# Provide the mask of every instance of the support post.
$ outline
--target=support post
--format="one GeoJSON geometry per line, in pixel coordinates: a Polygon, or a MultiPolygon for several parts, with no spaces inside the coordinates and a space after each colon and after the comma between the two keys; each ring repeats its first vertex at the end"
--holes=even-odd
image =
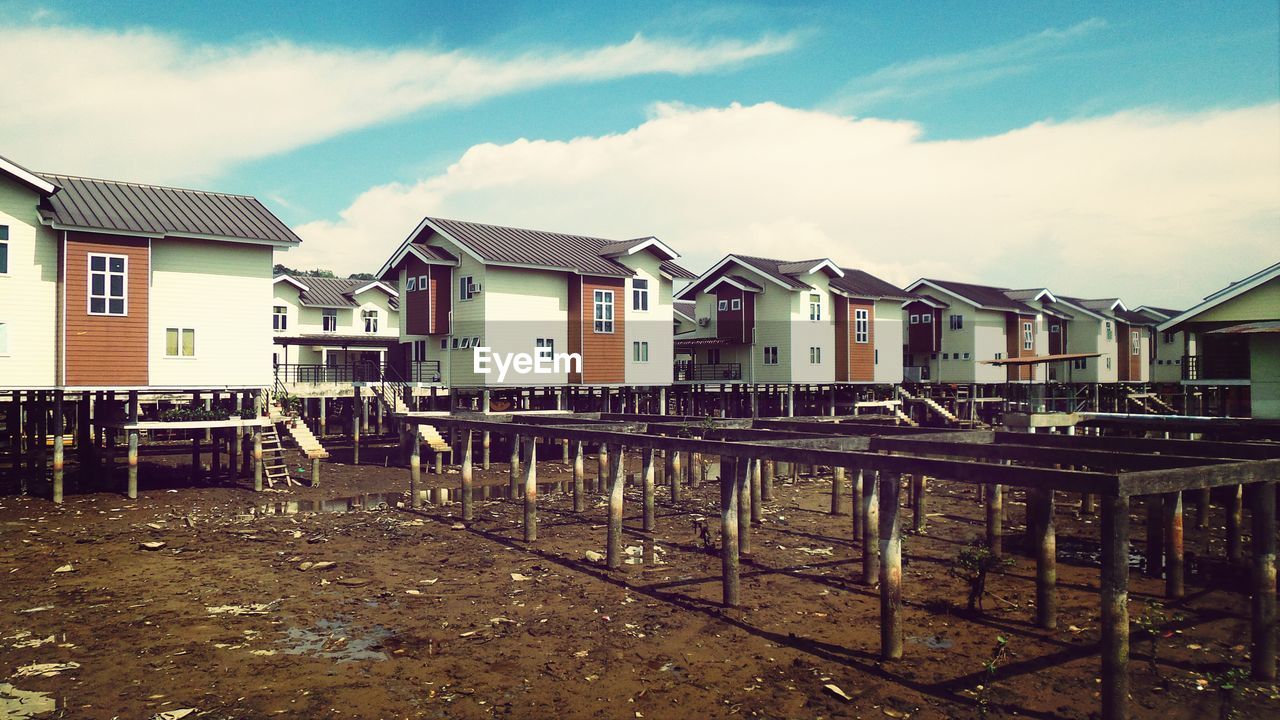
{"type": "MultiPolygon", "coordinates": [[[[482,432],[482,455],[481,462],[483,470],[488,471],[490,468],[490,452],[491,436],[490,431],[486,430],[482,432]]],[[[486,399],[489,391],[485,391],[486,399]]]]}
{"type": "Polygon", "coordinates": [[[1226,518],[1226,554],[1229,561],[1234,564],[1240,563],[1243,557],[1242,536],[1243,514],[1243,486],[1235,485],[1224,488],[1230,494],[1225,508],[1226,518]]]}
{"type": "Polygon", "coordinates": [[[879,496],[880,474],[877,470],[865,478],[862,500],[864,523],[862,566],[863,573],[862,580],[865,585],[872,586],[878,581],[880,569],[879,524],[879,496]]]}
{"type": "Polygon", "coordinates": [[[863,504],[864,472],[863,468],[853,468],[853,480],[851,496],[852,540],[856,543],[861,543],[863,538],[865,517],[863,504]]]}
{"type": "Polygon", "coordinates": [[[988,484],[986,488],[986,536],[988,549],[996,559],[1000,559],[1003,555],[1002,537],[1003,533],[1003,499],[1002,484],[988,484]]]}
{"type": "Polygon", "coordinates": [[[750,491],[751,509],[751,522],[756,525],[762,524],[763,519],[762,496],[762,462],[759,458],[750,460],[751,466],[750,491]]]}
{"type": "Polygon", "coordinates": [[[536,463],[537,459],[536,444],[536,437],[530,436],[524,442],[523,460],[524,466],[524,538],[526,542],[534,542],[537,538],[537,486],[536,463]]]}
{"type": "MultiPolygon", "coordinates": [[[[650,447],[642,450],[642,476],[643,498],[643,531],[648,532],[653,532],[655,528],[655,450],[650,447]]],[[[580,479],[576,478],[575,487],[576,494],[580,479]]]]}
{"type": "Polygon", "coordinates": [[[740,594],[739,575],[738,505],[737,479],[734,474],[722,472],[720,480],[722,586],[722,600],[725,607],[736,607],[739,603],[740,594]]]}
{"type": "Polygon", "coordinates": [[[770,502],[774,500],[774,483],[776,464],[774,460],[765,460],[763,466],[762,487],[761,496],[763,501],[770,502]]]}
{"type": "Polygon", "coordinates": [[[913,507],[913,533],[922,534],[926,531],[927,517],[927,478],[922,474],[914,474],[912,478],[912,483],[914,500],[913,507]]]}
{"type": "Polygon", "coordinates": [[[675,450],[667,450],[667,473],[670,486],[671,499],[672,503],[678,503],[681,499],[681,470],[682,468],[680,452],[675,450]]]}
{"type": "Polygon", "coordinates": [[[879,502],[880,594],[881,656],[883,660],[901,659],[903,652],[903,636],[901,620],[902,594],[902,547],[899,499],[900,487],[900,476],[895,473],[882,473],[879,502]]]}
{"type": "Polygon", "coordinates": [[[462,432],[462,452],[461,485],[463,520],[470,523],[473,519],[474,507],[473,496],[473,431],[465,428],[462,432]]]}
{"type": "Polygon", "coordinates": [[[1129,535],[1129,499],[1125,497],[1101,496],[1100,501],[1101,506],[1102,564],[1100,588],[1101,612],[1101,637],[1102,719],[1107,720],[1127,720],[1129,681],[1127,669],[1129,654],[1128,575],[1129,535]]]}
{"type": "Polygon", "coordinates": [[[411,504],[414,509],[422,507],[421,492],[421,436],[417,426],[409,423],[408,428],[409,459],[411,504]]]}
{"type": "MultiPolygon", "coordinates": [[[[138,458],[139,432],[136,427],[131,427],[128,432],[128,473],[126,494],[129,499],[136,499],[138,494],[138,458]]],[[[128,398],[128,421],[130,425],[136,425],[138,421],[138,391],[129,391],[128,398]]]]}
{"type": "Polygon", "coordinates": [[[1164,548],[1165,528],[1164,509],[1165,497],[1161,495],[1148,495],[1143,498],[1146,510],[1146,573],[1149,577],[1158,578],[1163,577],[1164,565],[1164,548]]]}
{"type": "MultiPolygon", "coordinates": [[[[609,511],[607,533],[606,561],[608,569],[616,569],[622,566],[622,558],[623,511],[624,505],[625,475],[624,463],[616,462],[611,469],[611,475],[609,491],[609,511]]],[[[614,445],[612,453],[615,457],[622,458],[625,451],[624,447],[620,445],[614,445]]]]}
{"type": "Polygon", "coordinates": [[[832,479],[830,491],[830,506],[829,513],[833,515],[837,515],[841,514],[842,494],[846,471],[844,467],[834,466],[831,468],[832,474],[832,479]]]}
{"type": "Polygon", "coordinates": [[[736,459],[735,475],[739,497],[738,504],[738,525],[739,551],[740,555],[746,555],[751,553],[751,511],[750,479],[752,472],[753,459],[740,457],[736,459]]]}
{"type": "Polygon", "coordinates": [[[1177,599],[1185,597],[1184,570],[1184,522],[1183,501],[1182,492],[1172,492],[1165,496],[1164,507],[1166,596],[1177,599]]]}
{"type": "Polygon", "coordinates": [[[359,387],[353,388],[353,402],[351,416],[351,433],[353,445],[352,465],[359,465],[360,439],[360,424],[362,400],[359,387]]]}
{"type": "Polygon", "coordinates": [[[263,488],[263,458],[262,429],[262,425],[256,425],[252,427],[253,445],[252,455],[253,471],[253,486],[255,492],[262,492],[263,488]]]}
{"type": "MultiPolygon", "coordinates": [[[[597,475],[594,482],[594,492],[598,493],[602,493],[606,486],[608,474],[609,454],[606,444],[601,443],[598,448],[597,459],[597,475]]],[[[606,402],[608,397],[606,389],[605,396],[606,402]]]]}
{"type": "Polygon", "coordinates": [[[509,497],[514,500],[519,497],[520,471],[520,459],[521,439],[518,434],[510,434],[510,441],[511,445],[509,463],[509,497]]]}
{"type": "Polygon", "coordinates": [[[1261,482],[1251,488],[1252,540],[1253,547],[1251,609],[1251,665],[1253,679],[1268,682],[1276,680],[1276,629],[1277,620],[1276,587],[1277,576],[1276,571],[1277,548],[1276,539],[1276,482],[1261,482]]]}
{"type": "MultiPolygon", "coordinates": [[[[63,500],[64,468],[64,419],[63,415],[64,391],[60,389],[54,391],[53,414],[53,456],[52,501],[56,504],[62,504],[63,500]]],[[[83,453],[83,446],[80,452],[83,453]]]]}
{"type": "Polygon", "coordinates": [[[1036,538],[1036,625],[1043,629],[1055,629],[1057,613],[1056,578],[1056,540],[1054,524],[1054,496],[1052,490],[1036,488],[1031,492],[1034,505],[1036,538]]]}
{"type": "Polygon", "coordinates": [[[321,465],[320,458],[316,457],[311,458],[310,487],[319,487],[321,479],[321,465]]]}
{"type": "Polygon", "coordinates": [[[585,464],[584,457],[584,442],[575,439],[574,443],[573,476],[573,509],[575,513],[585,512],[585,498],[584,475],[585,464]]]}

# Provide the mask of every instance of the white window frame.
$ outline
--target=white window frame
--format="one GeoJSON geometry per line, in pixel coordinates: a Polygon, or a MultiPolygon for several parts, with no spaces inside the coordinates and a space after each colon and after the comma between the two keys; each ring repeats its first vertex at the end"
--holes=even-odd
{"type": "Polygon", "coordinates": [[[451,349],[456,350],[460,349],[461,345],[461,338],[454,336],[456,337],[452,337],[451,344],[451,349]]]}
{"type": "Polygon", "coordinates": [[[440,350],[445,351],[449,350],[449,339],[446,337],[440,339],[440,350]]]}
{"type": "Polygon", "coordinates": [[[378,334],[379,312],[375,307],[374,309],[362,309],[361,314],[363,329],[366,334],[378,334]]]}
{"type": "Polygon", "coordinates": [[[190,333],[190,345],[195,345],[195,328],[169,327],[165,329],[165,357],[171,359],[192,359],[196,357],[194,347],[190,348],[190,352],[187,352],[188,348],[187,334],[190,333]],[[168,338],[169,333],[175,333],[176,337],[176,354],[169,354],[168,338]]]}
{"type": "Polygon", "coordinates": [[[322,332],[329,333],[336,333],[338,328],[337,309],[331,308],[322,308],[322,332]]]}
{"type": "Polygon", "coordinates": [[[778,346],[763,346],[763,365],[778,365],[778,346]]]}
{"type": "Polygon", "coordinates": [[[869,310],[865,308],[856,308],[854,312],[855,313],[854,330],[854,343],[865,344],[869,343],[869,310]]]}
{"type": "Polygon", "coordinates": [[[955,331],[963,330],[963,315],[953,314],[949,316],[950,330],[955,331]]]}
{"type": "Polygon", "coordinates": [[[810,321],[822,321],[822,299],[820,294],[812,293],[809,296],[809,317],[810,321]]]}
{"type": "Polygon", "coordinates": [[[472,337],[462,337],[461,340],[460,349],[470,349],[472,337]]]}
{"type": "Polygon", "coordinates": [[[1022,322],[1023,345],[1022,350],[1034,350],[1034,323],[1027,321],[1022,322]]]}
{"type": "Polygon", "coordinates": [[[1130,352],[1131,356],[1137,357],[1141,356],[1141,338],[1140,331],[1136,330],[1130,330],[1130,352]]]}
{"type": "Polygon", "coordinates": [[[921,324],[932,324],[933,313],[925,313],[921,315],[921,324]]]}
{"type": "Polygon", "coordinates": [[[1111,321],[1107,320],[1105,322],[1106,340],[1111,341],[1114,337],[1113,333],[1113,329],[1111,321]]]}
{"type": "Polygon", "coordinates": [[[732,298],[730,302],[730,310],[735,311],[740,311],[742,308],[742,302],[741,298],[732,298]]]}
{"type": "Polygon", "coordinates": [[[273,305],[273,330],[276,332],[282,332],[287,331],[288,323],[288,306],[273,305]]]}
{"type": "Polygon", "coordinates": [[[614,290],[594,289],[593,294],[593,331],[597,334],[613,334],[615,330],[614,299],[614,290]]]}
{"type": "Polygon", "coordinates": [[[1106,355],[1106,369],[1110,370],[1113,366],[1112,362],[1112,358],[1109,354],[1107,357],[1106,355]]]}
{"type": "Polygon", "coordinates": [[[994,360],[999,360],[1003,359],[1003,353],[1001,352],[996,352],[994,356],[994,360]]]}
{"type": "Polygon", "coordinates": [[[474,296],[472,289],[474,276],[469,275],[459,277],[458,296],[459,301],[470,301],[474,296]]]}
{"type": "Polygon", "coordinates": [[[480,347],[480,340],[481,340],[480,336],[472,336],[472,348],[480,347]]]}
{"type": "Polygon", "coordinates": [[[87,258],[88,279],[86,308],[89,315],[122,317],[128,315],[128,297],[129,257],[125,255],[119,255],[100,253],[88,253],[87,258]],[[113,276],[120,276],[122,280],[122,294],[118,297],[122,302],[122,312],[110,312],[111,300],[116,298],[111,294],[110,281],[113,276]],[[101,275],[103,279],[103,294],[97,296],[93,292],[93,280],[95,275],[101,275]],[[123,270],[119,272],[110,271],[111,259],[123,259],[123,270]],[[101,272],[93,270],[93,262],[94,258],[104,258],[104,268],[101,272]],[[104,310],[99,312],[92,311],[92,307],[94,298],[102,299],[104,310]]]}
{"type": "Polygon", "coordinates": [[[717,305],[717,311],[728,311],[728,299],[719,299],[717,305]]]}
{"type": "Polygon", "coordinates": [[[633,363],[649,363],[649,341],[633,341],[633,363]]]}
{"type": "Polygon", "coordinates": [[[809,346],[809,360],[810,364],[821,364],[822,361],[821,346],[809,346]]]}
{"type": "Polygon", "coordinates": [[[968,352],[964,352],[963,355],[963,359],[966,360],[970,360],[970,353],[968,352]]]}
{"type": "Polygon", "coordinates": [[[0,275],[9,275],[9,257],[10,225],[0,225],[0,275]]]}
{"type": "Polygon", "coordinates": [[[649,280],[646,278],[634,278],[632,281],[632,310],[639,312],[649,312],[649,280]]]}
{"type": "Polygon", "coordinates": [[[8,323],[0,321],[0,356],[8,356],[9,352],[8,323]]]}
{"type": "Polygon", "coordinates": [[[408,276],[406,283],[406,291],[412,292],[417,290],[417,276],[408,276]]]}
{"type": "Polygon", "coordinates": [[[920,314],[911,314],[909,320],[909,324],[914,325],[920,323],[920,314]]]}
{"type": "Polygon", "coordinates": [[[535,338],[535,358],[540,357],[546,357],[549,359],[554,359],[554,338],[535,338]]]}

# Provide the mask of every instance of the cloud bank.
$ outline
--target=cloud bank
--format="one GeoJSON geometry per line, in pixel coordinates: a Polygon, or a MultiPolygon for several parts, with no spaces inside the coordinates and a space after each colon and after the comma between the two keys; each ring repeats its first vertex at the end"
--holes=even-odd
{"type": "Polygon", "coordinates": [[[792,48],[793,36],[766,37],[757,41],[725,40],[691,44],[636,36],[628,42],[579,51],[535,50],[509,57],[491,57],[459,50],[405,49],[391,51],[309,46],[282,41],[219,45],[189,45],[178,37],[148,30],[116,31],[50,26],[8,27],[0,44],[0,94],[32,101],[0,114],[0,133],[7,155],[35,169],[156,182],[192,182],[215,175],[239,163],[297,148],[428,108],[459,105],[561,83],[577,83],[654,73],[685,75],[725,68],[792,48]]]}
{"type": "Polygon", "coordinates": [[[474,146],[443,173],[414,183],[369,188],[336,218],[298,226],[305,246],[282,257],[286,265],[372,272],[425,214],[618,238],[655,234],[684,254],[687,266],[699,271],[729,251],[785,258],[829,257],[903,284],[925,275],[1019,287],[1046,286],[1065,294],[1124,297],[1128,303],[1180,306],[1276,260],[1280,213],[1280,104],[1186,114],[1137,111],[1067,122],[1039,123],[990,137],[930,142],[915,123],[850,117],[767,104],[718,108],[658,106],[649,120],[628,132],[563,141],[528,140],[474,146]]]}

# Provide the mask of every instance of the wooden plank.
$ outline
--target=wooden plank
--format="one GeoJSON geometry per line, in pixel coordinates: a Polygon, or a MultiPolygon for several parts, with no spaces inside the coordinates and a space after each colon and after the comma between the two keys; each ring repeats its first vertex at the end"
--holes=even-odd
{"type": "Polygon", "coordinates": [[[1185,468],[1119,473],[1119,494],[1131,496],[1172,492],[1176,491],[1269,481],[1280,477],[1280,460],[1268,460],[1242,461],[1233,463],[1185,468]]]}
{"type": "Polygon", "coordinates": [[[1046,448],[1017,444],[982,444],[943,442],[918,438],[889,438],[878,437],[870,439],[870,449],[874,451],[905,452],[931,455],[968,457],[995,460],[1010,460],[1023,462],[1085,466],[1104,471],[1161,469],[1229,463],[1230,459],[1131,453],[1063,448],[1046,448]]]}
{"type": "Polygon", "coordinates": [[[1138,453],[1157,453],[1191,457],[1208,457],[1242,459],[1265,459],[1280,458],[1280,444],[1137,438],[1131,438],[1001,432],[995,432],[995,442],[1002,445],[1007,443],[1138,453]]]}

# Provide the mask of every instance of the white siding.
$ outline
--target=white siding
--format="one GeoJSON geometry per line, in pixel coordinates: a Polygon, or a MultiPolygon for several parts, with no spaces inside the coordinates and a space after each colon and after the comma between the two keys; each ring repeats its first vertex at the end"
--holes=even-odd
{"type": "Polygon", "coordinates": [[[625,308],[625,379],[629,385],[670,385],[673,378],[673,348],[672,325],[673,315],[671,282],[659,273],[659,260],[649,253],[620,257],[618,261],[636,271],[637,277],[648,280],[649,296],[647,312],[635,311],[632,301],[633,279],[627,279],[624,294],[625,308]],[[648,342],[648,363],[634,362],[633,346],[635,342],[648,342]]]}
{"type": "Polygon", "coordinates": [[[876,383],[901,383],[903,379],[903,347],[905,342],[903,313],[900,300],[882,300],[875,303],[874,337],[877,357],[873,376],[876,383]]]}
{"type": "Polygon", "coordinates": [[[0,323],[4,323],[7,349],[0,347],[0,388],[47,388],[55,385],[57,248],[58,234],[39,223],[36,208],[39,198],[37,193],[7,178],[0,177],[0,224],[9,227],[8,256],[8,272],[0,275],[0,323]]]}
{"type": "Polygon", "coordinates": [[[272,249],[268,247],[206,241],[165,239],[152,242],[149,344],[150,385],[170,387],[215,387],[220,386],[267,387],[273,379],[269,361],[271,350],[272,249]],[[166,328],[186,328],[195,329],[195,357],[166,357],[166,328]]]}
{"type": "MultiPolygon", "coordinates": [[[[566,273],[560,272],[499,267],[486,268],[483,294],[474,299],[484,298],[484,332],[481,343],[502,354],[520,353],[535,355],[537,338],[553,339],[555,353],[568,353],[568,286],[566,273]]],[[[453,376],[456,383],[516,386],[564,385],[568,382],[567,373],[518,373],[510,369],[500,384],[496,364],[491,363],[492,373],[486,376],[473,373],[474,350],[452,351],[454,365],[453,376]]],[[[473,325],[470,315],[472,300],[460,304],[459,317],[467,318],[459,323],[460,328],[473,325]]]]}
{"type": "Polygon", "coordinates": [[[823,273],[814,273],[802,279],[814,288],[792,293],[791,334],[791,381],[799,383],[834,383],[835,373],[835,350],[834,311],[827,275],[823,273]],[[810,320],[810,297],[816,294],[821,302],[821,319],[817,321],[810,320]],[[816,364],[811,362],[810,354],[813,347],[820,348],[820,362],[816,364]]]}

